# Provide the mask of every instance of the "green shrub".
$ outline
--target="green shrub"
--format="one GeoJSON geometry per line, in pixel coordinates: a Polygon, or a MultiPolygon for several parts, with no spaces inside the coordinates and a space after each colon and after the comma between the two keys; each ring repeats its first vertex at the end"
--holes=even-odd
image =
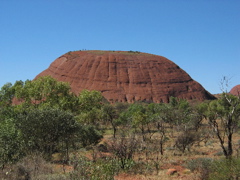
{"type": "Polygon", "coordinates": [[[24,154],[22,152],[22,142],[20,132],[17,130],[13,121],[13,119],[6,119],[1,121],[0,122],[0,167],[3,168],[4,168],[5,164],[9,164],[17,162],[24,154]]]}
{"type": "Polygon", "coordinates": [[[199,158],[188,161],[186,164],[186,167],[192,171],[198,172],[200,175],[200,179],[213,180],[236,180],[240,178],[240,159],[232,158],[233,159],[228,159],[214,160],[210,158],[199,158]]]}
{"type": "Polygon", "coordinates": [[[70,174],[70,179],[73,180],[113,180],[115,175],[119,172],[120,168],[119,162],[115,159],[111,158],[101,159],[95,160],[97,161],[92,161],[86,158],[86,157],[81,156],[79,157],[74,157],[72,161],[71,162],[74,167],[74,171],[71,173],[70,174]]]}
{"type": "Polygon", "coordinates": [[[232,180],[236,180],[240,178],[240,159],[232,158],[234,159],[227,159],[217,160],[212,163],[211,168],[211,172],[209,176],[209,180],[228,180],[226,179],[232,180]]]}
{"type": "Polygon", "coordinates": [[[196,158],[198,159],[193,159],[189,161],[187,161],[186,166],[186,168],[190,169],[192,172],[196,172],[200,173],[200,179],[207,179],[209,176],[211,170],[210,168],[213,161],[211,158],[196,158]]]}
{"type": "Polygon", "coordinates": [[[146,175],[152,172],[153,172],[154,168],[157,169],[156,166],[157,164],[154,162],[148,163],[150,162],[133,162],[132,160],[132,164],[131,162],[129,168],[127,171],[128,173],[133,174],[139,174],[146,175]]]}
{"type": "Polygon", "coordinates": [[[82,146],[85,147],[93,144],[97,144],[100,140],[102,137],[102,133],[96,129],[93,125],[85,125],[84,127],[83,125],[79,131],[78,139],[80,143],[81,141],[82,146]]]}

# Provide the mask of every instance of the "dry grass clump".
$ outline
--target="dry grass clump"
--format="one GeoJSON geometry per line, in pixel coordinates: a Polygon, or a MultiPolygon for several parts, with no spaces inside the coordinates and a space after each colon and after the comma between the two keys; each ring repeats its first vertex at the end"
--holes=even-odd
{"type": "Polygon", "coordinates": [[[0,174],[0,179],[3,180],[47,180],[45,179],[54,180],[65,180],[69,179],[64,175],[60,174],[54,174],[53,169],[53,165],[45,160],[44,159],[41,155],[42,154],[33,154],[27,156],[14,165],[5,167],[0,174]]]}

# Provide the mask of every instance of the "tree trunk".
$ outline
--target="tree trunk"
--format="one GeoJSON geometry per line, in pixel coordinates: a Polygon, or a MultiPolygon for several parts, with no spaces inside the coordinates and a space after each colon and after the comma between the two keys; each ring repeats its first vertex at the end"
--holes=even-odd
{"type": "Polygon", "coordinates": [[[115,126],[113,126],[113,137],[116,138],[116,132],[117,130],[115,126]]]}
{"type": "Polygon", "coordinates": [[[232,141],[232,134],[231,132],[228,136],[228,145],[227,154],[226,158],[228,159],[231,158],[232,154],[233,154],[232,141]]]}

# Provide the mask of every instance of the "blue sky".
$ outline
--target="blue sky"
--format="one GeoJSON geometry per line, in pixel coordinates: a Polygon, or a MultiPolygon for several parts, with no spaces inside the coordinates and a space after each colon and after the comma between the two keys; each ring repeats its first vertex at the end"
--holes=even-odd
{"type": "Polygon", "coordinates": [[[129,50],[145,52],[160,55],[166,57],[177,64],[184,70],[195,80],[202,84],[205,89],[214,94],[220,92],[220,82],[224,75],[230,78],[230,88],[240,83],[240,1],[238,0],[20,0],[0,0],[0,87],[9,82],[13,83],[17,80],[23,80],[32,79],[39,73],[47,68],[56,58],[69,51],[80,50],[84,49],[91,50],[129,50]]]}

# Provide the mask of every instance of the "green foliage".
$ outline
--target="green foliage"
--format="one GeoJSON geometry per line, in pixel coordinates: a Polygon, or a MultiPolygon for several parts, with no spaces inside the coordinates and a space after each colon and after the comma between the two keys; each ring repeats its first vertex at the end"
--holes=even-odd
{"type": "Polygon", "coordinates": [[[94,125],[95,127],[99,127],[100,125],[100,123],[101,117],[99,116],[101,113],[100,109],[94,109],[96,110],[87,111],[83,111],[78,113],[77,118],[79,123],[86,125],[94,125]]]}
{"type": "Polygon", "coordinates": [[[101,117],[100,117],[102,105],[103,105],[103,97],[100,92],[96,91],[82,90],[78,97],[78,108],[79,106],[78,113],[78,119],[80,123],[87,124],[96,125],[94,126],[98,127],[100,122],[101,117]]]}
{"type": "Polygon", "coordinates": [[[131,50],[127,52],[130,53],[135,53],[139,54],[141,52],[137,51],[133,51],[131,50]]]}
{"type": "Polygon", "coordinates": [[[84,125],[86,126],[81,126],[80,130],[78,132],[78,140],[82,145],[84,147],[97,144],[100,140],[103,137],[101,132],[97,130],[94,126],[90,125],[84,125]]]}
{"type": "Polygon", "coordinates": [[[187,161],[185,166],[193,172],[195,173],[199,173],[200,175],[200,179],[202,179],[207,180],[209,177],[210,172],[211,174],[211,167],[214,161],[213,159],[209,158],[198,158],[194,159],[187,161]]]}
{"type": "Polygon", "coordinates": [[[213,161],[213,159],[209,158],[198,158],[194,159],[187,161],[186,166],[186,168],[190,169],[192,172],[196,171],[200,171],[198,170],[206,168],[210,167],[210,166],[213,161]]]}
{"type": "Polygon", "coordinates": [[[240,118],[240,98],[229,94],[223,93],[220,99],[212,101],[209,105],[208,107],[207,118],[210,124],[219,140],[220,145],[226,158],[230,158],[232,156],[233,152],[233,143],[232,141],[233,135],[235,131],[238,126],[240,118]],[[221,129],[222,127],[223,131],[221,129]]]}
{"type": "Polygon", "coordinates": [[[209,117],[213,119],[216,118],[226,119],[227,121],[227,118],[233,118],[231,119],[235,122],[234,123],[239,120],[240,112],[240,99],[237,97],[230,94],[223,94],[220,99],[212,101],[209,105],[208,109],[209,113],[209,117]]]}
{"type": "Polygon", "coordinates": [[[102,106],[103,97],[100,92],[94,91],[89,91],[85,90],[78,96],[70,92],[70,88],[69,84],[63,82],[59,82],[49,76],[45,76],[32,81],[18,81],[13,85],[9,83],[3,86],[0,91],[0,143],[1,163],[3,164],[16,161],[20,157],[30,152],[39,151],[49,158],[54,151],[60,151],[68,153],[69,146],[79,142],[84,146],[95,144],[102,138],[102,134],[95,128],[98,123],[92,123],[101,118],[98,116],[102,106]],[[78,118],[81,121],[76,121],[75,114],[79,114],[78,118]],[[81,124],[78,122],[84,122],[81,124]]]}
{"type": "Polygon", "coordinates": [[[103,121],[111,124],[113,131],[113,137],[117,136],[116,135],[117,127],[121,124],[118,118],[119,116],[118,112],[116,108],[117,107],[109,104],[104,104],[101,111],[102,113],[102,117],[103,121]]]}
{"type": "Polygon", "coordinates": [[[168,123],[180,126],[181,124],[185,124],[189,122],[190,120],[191,108],[189,104],[186,100],[181,100],[183,99],[178,100],[177,98],[173,97],[171,97],[169,103],[170,104],[163,104],[161,108],[161,110],[163,114],[164,121],[168,123]]]}
{"type": "Polygon", "coordinates": [[[81,91],[81,92],[78,97],[80,106],[80,110],[83,111],[91,111],[96,109],[100,109],[102,105],[103,99],[103,97],[99,91],[94,91],[85,90],[81,91]]]}
{"type": "MultiPolygon", "coordinates": [[[[171,108],[174,112],[175,116],[175,121],[173,122],[177,125],[182,125],[182,123],[185,127],[186,125],[186,124],[190,123],[191,119],[191,108],[187,100],[180,99],[177,103],[176,105],[172,105],[171,108]]],[[[171,101],[170,102],[171,104],[171,101]]]]}
{"type": "Polygon", "coordinates": [[[17,161],[23,156],[22,151],[23,146],[22,145],[21,135],[19,131],[16,128],[14,123],[12,119],[6,119],[0,122],[0,166],[3,167],[4,167],[5,164],[9,163],[13,163],[17,161]]]}
{"type": "Polygon", "coordinates": [[[186,166],[189,169],[193,172],[197,172],[200,173],[200,179],[215,180],[219,180],[236,179],[240,178],[240,159],[234,158],[230,159],[226,159],[214,160],[210,158],[196,158],[198,159],[194,159],[187,161],[186,166]]]}
{"type": "Polygon", "coordinates": [[[140,132],[144,141],[146,140],[145,134],[147,126],[150,122],[150,118],[147,118],[147,109],[145,105],[144,104],[134,103],[129,106],[128,109],[121,113],[119,117],[119,124],[123,125],[122,126],[134,128],[133,129],[137,132],[141,131],[140,132]]]}
{"type": "Polygon", "coordinates": [[[15,91],[15,96],[18,100],[20,102],[21,106],[22,109],[26,109],[26,107],[44,108],[48,107],[55,108],[59,108],[65,110],[69,110],[74,111],[77,104],[77,96],[70,92],[70,87],[68,83],[62,82],[57,81],[51,77],[49,76],[44,76],[46,77],[41,77],[36,80],[32,81],[27,81],[23,84],[17,83],[16,82],[14,86],[16,93],[15,91]]]}
{"type": "Polygon", "coordinates": [[[138,126],[138,125],[142,124],[147,123],[146,120],[147,122],[146,113],[146,109],[143,104],[134,103],[136,104],[131,104],[126,111],[122,112],[122,115],[121,113],[120,118],[122,118],[122,122],[127,124],[127,123],[132,125],[132,127],[137,128],[138,126]]]}
{"type": "Polygon", "coordinates": [[[210,165],[211,172],[209,175],[209,180],[218,180],[235,179],[239,179],[240,177],[240,159],[237,159],[234,158],[230,159],[216,160],[210,165]]]}
{"type": "Polygon", "coordinates": [[[6,119],[10,119],[15,117],[15,113],[16,114],[13,106],[7,106],[9,105],[0,107],[0,122],[6,119]]]}
{"type": "Polygon", "coordinates": [[[88,158],[84,157],[80,156],[82,157],[74,157],[71,162],[74,165],[75,169],[71,174],[70,172],[70,179],[73,180],[113,180],[115,175],[118,174],[119,170],[120,170],[119,166],[119,162],[115,159],[110,158],[104,159],[100,159],[95,162],[92,161],[87,159],[88,158]]]}
{"type": "Polygon", "coordinates": [[[1,88],[0,93],[0,121],[6,119],[13,118],[14,114],[14,110],[12,106],[12,102],[15,95],[15,90],[11,83],[7,83],[1,88]]]}
{"type": "Polygon", "coordinates": [[[0,107],[8,105],[8,106],[11,105],[15,92],[13,87],[11,83],[8,83],[6,84],[1,88],[0,93],[0,107]]]}
{"type": "Polygon", "coordinates": [[[105,122],[110,122],[112,125],[112,123],[115,124],[115,119],[119,118],[118,117],[118,114],[116,108],[112,105],[108,104],[104,104],[102,108],[102,117],[105,122]]]}
{"type": "Polygon", "coordinates": [[[71,137],[79,130],[78,125],[75,120],[73,114],[57,109],[36,109],[32,111],[25,111],[18,115],[16,119],[16,128],[21,132],[21,136],[24,142],[25,153],[26,152],[39,151],[45,154],[50,156],[54,151],[59,150],[58,147],[61,142],[65,143],[71,140],[71,137]]]}
{"type": "MultiPolygon", "coordinates": [[[[35,171],[19,160],[28,154],[33,152],[40,151],[44,157],[50,159],[53,153],[57,152],[67,158],[62,160],[69,160],[69,151],[82,147],[93,148],[100,141],[103,136],[102,132],[107,129],[111,124],[113,131],[113,138],[106,143],[105,150],[111,152],[113,157],[98,160],[97,156],[92,161],[83,157],[72,159],[71,162],[75,169],[71,174],[62,177],[66,179],[114,179],[114,176],[121,170],[127,170],[131,168],[137,168],[133,171],[138,173],[138,167],[145,167],[144,163],[135,163],[133,159],[136,152],[147,159],[151,156],[157,155],[155,165],[158,172],[159,168],[159,153],[163,155],[166,140],[169,138],[175,142],[175,146],[184,153],[188,148],[188,151],[195,142],[205,141],[207,135],[203,138],[205,132],[200,132],[203,118],[207,119],[216,134],[224,153],[228,160],[195,159],[187,162],[187,167],[193,171],[199,172],[202,179],[235,179],[239,177],[240,165],[239,160],[232,157],[233,152],[232,141],[232,137],[240,123],[240,98],[224,93],[220,99],[209,102],[201,103],[193,107],[185,100],[171,97],[168,104],[162,103],[145,104],[141,103],[128,104],[118,103],[113,105],[105,102],[103,97],[100,92],[84,90],[77,96],[71,92],[69,84],[57,81],[50,77],[43,77],[33,81],[18,81],[13,85],[9,83],[3,86],[0,91],[0,164],[2,168],[8,164],[19,162],[17,169],[17,173],[23,173],[28,174],[33,177],[29,171],[35,171]]],[[[40,179],[49,178],[42,174],[40,179]]]]}
{"type": "Polygon", "coordinates": [[[240,117],[240,99],[237,97],[233,95],[229,94],[224,94],[221,96],[223,97],[218,100],[218,106],[217,111],[220,117],[227,118],[230,114],[232,117],[234,122],[240,120],[239,115],[240,117]]]}

